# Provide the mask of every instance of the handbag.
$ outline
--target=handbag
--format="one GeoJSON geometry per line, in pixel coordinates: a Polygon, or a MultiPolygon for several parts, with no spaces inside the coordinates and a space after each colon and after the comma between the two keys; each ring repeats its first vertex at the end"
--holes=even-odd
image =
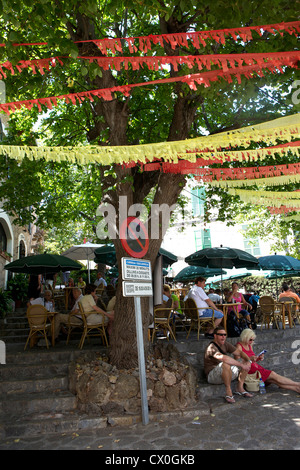
{"type": "Polygon", "coordinates": [[[261,377],[261,373],[257,370],[255,373],[251,374],[247,374],[244,383],[246,387],[247,391],[258,392],[259,390],[259,382],[261,377]]]}

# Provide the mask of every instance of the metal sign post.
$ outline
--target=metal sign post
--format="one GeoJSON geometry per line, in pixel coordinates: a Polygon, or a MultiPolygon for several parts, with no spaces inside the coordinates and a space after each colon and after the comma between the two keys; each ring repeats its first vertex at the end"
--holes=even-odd
{"type": "Polygon", "coordinates": [[[149,415],[147,395],[146,371],[145,364],[144,348],[143,335],[142,319],[141,306],[141,297],[134,297],[135,312],[136,324],[137,344],[138,356],[139,369],[140,387],[141,396],[142,418],[142,422],[145,426],[149,423],[149,415]]]}
{"type": "Polygon", "coordinates": [[[139,369],[140,389],[141,395],[142,417],[142,421],[145,426],[149,423],[149,416],[147,394],[146,372],[143,335],[143,331],[141,305],[141,296],[150,297],[153,295],[152,282],[151,265],[150,261],[128,258],[122,258],[122,288],[124,297],[134,297],[136,327],[137,345],[139,369]]]}

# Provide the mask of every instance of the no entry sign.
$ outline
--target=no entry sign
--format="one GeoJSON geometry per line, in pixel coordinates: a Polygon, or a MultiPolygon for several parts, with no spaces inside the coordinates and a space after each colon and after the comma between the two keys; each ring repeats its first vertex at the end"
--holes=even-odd
{"type": "Polygon", "coordinates": [[[131,216],[133,217],[129,217],[122,223],[120,231],[120,237],[122,245],[126,252],[131,256],[135,258],[140,258],[144,257],[147,253],[149,246],[149,239],[148,232],[144,224],[138,218],[131,216]]]}

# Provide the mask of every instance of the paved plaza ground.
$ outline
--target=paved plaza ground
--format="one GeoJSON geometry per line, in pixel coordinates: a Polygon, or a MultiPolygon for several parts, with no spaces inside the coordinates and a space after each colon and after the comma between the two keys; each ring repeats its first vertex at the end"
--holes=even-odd
{"type": "MultiPolygon", "coordinates": [[[[255,394],[254,399],[237,398],[234,405],[224,403],[219,398],[214,407],[214,412],[203,416],[199,409],[199,416],[195,415],[178,418],[174,414],[158,422],[150,422],[147,426],[140,423],[127,427],[108,427],[100,429],[71,433],[58,433],[50,435],[42,435],[31,438],[7,439],[0,443],[0,450],[102,450],[99,463],[104,463],[106,459],[129,456],[131,450],[133,456],[139,456],[141,464],[143,459],[149,459],[151,455],[156,455],[159,450],[161,455],[169,455],[168,452],[181,451],[182,455],[192,455],[195,460],[199,458],[198,450],[300,450],[300,395],[294,392],[279,390],[276,386],[268,386],[267,395],[255,394]]],[[[105,463],[114,463],[109,460],[105,463]]]]}

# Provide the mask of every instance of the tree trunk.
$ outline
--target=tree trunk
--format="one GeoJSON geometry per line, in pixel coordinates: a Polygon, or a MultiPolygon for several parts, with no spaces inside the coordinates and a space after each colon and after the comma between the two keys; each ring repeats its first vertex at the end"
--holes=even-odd
{"type": "MultiPolygon", "coordinates": [[[[135,311],[133,298],[122,296],[121,261],[121,257],[130,257],[123,248],[119,238],[114,241],[118,261],[119,277],[115,310],[115,317],[113,333],[110,339],[110,362],[120,368],[129,368],[136,367],[138,363],[136,334],[135,311]]],[[[157,189],[153,203],[159,206],[167,203],[170,207],[175,204],[182,189],[182,185],[185,179],[182,175],[161,174],[159,180],[157,189]]],[[[150,214],[149,230],[150,236],[148,253],[144,258],[150,260],[153,274],[159,248],[160,248],[164,234],[161,228],[168,227],[170,213],[167,212],[162,215],[160,212],[159,223],[160,231],[157,238],[151,237],[151,219],[154,215],[150,214]]],[[[149,304],[149,297],[141,298],[143,333],[146,358],[149,347],[148,340],[148,327],[152,320],[150,317],[149,304]]],[[[132,189],[128,186],[128,199],[133,200],[132,189]]],[[[123,185],[122,195],[126,194],[123,185]]]]}

